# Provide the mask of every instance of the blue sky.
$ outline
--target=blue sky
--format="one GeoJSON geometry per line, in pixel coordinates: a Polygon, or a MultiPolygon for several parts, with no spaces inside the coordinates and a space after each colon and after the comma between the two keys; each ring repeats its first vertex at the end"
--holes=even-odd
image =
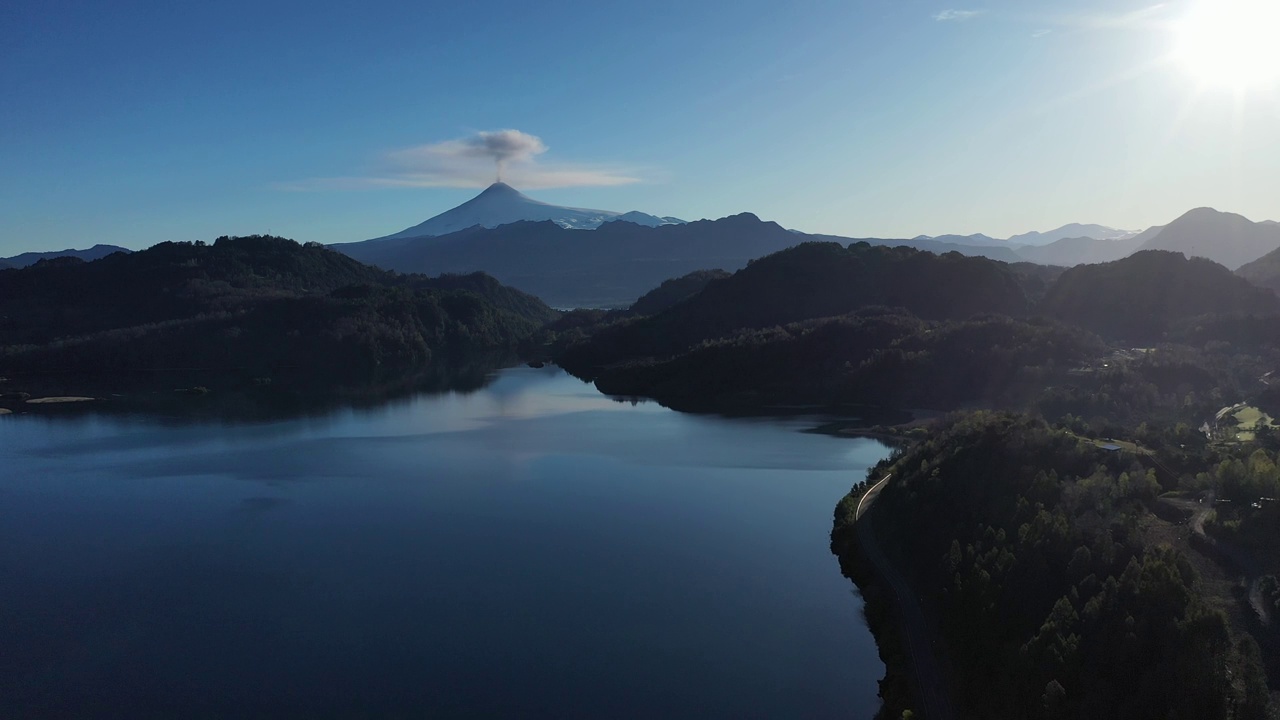
{"type": "Polygon", "coordinates": [[[330,2],[111,3],[7,0],[0,19],[0,255],[105,242],[138,248],[158,242],[270,231],[303,241],[344,242],[397,232],[475,194],[473,188],[387,186],[397,158],[484,131],[514,128],[541,138],[547,150],[511,171],[536,183],[543,169],[588,185],[530,190],[536,198],[563,204],[699,218],[749,211],[796,229],[863,237],[982,232],[1001,236],[1078,221],[1135,228],[1166,222],[1192,207],[1210,205],[1259,219],[1280,218],[1280,107],[1274,87],[1217,88],[1169,57],[1176,40],[1170,28],[1198,2],[1002,0],[968,3],[891,0],[606,3],[602,2],[370,3],[330,2]]]}

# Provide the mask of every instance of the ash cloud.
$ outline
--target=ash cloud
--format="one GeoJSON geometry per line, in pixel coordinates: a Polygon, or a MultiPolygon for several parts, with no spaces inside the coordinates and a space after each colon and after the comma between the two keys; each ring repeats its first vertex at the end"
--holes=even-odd
{"type": "Polygon", "coordinates": [[[609,186],[633,183],[640,181],[625,169],[605,166],[541,162],[539,158],[549,149],[539,136],[513,129],[477,132],[466,137],[391,151],[379,159],[370,173],[364,176],[318,178],[277,185],[280,190],[329,190],[428,187],[485,187],[496,179],[528,190],[583,186],[609,186]]]}
{"type": "Polygon", "coordinates": [[[507,163],[513,161],[528,161],[545,152],[547,148],[541,138],[516,130],[509,129],[489,132],[480,132],[462,141],[466,148],[464,152],[477,157],[491,158],[496,166],[498,180],[502,180],[502,172],[507,163]]]}

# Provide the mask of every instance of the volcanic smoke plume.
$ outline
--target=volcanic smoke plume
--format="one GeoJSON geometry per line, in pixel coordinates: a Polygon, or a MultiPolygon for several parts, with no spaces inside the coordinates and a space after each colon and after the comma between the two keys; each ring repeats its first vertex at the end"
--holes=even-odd
{"type": "Polygon", "coordinates": [[[503,129],[491,131],[479,131],[465,137],[391,151],[379,158],[368,175],[321,178],[279,184],[285,190],[318,190],[419,187],[483,187],[494,181],[494,172],[499,180],[526,189],[622,185],[639,181],[631,170],[614,166],[556,163],[549,164],[538,160],[549,149],[540,137],[514,129],[503,129]]]}
{"type": "Polygon", "coordinates": [[[492,158],[496,166],[496,176],[498,181],[502,181],[504,169],[509,161],[531,160],[535,156],[545,152],[548,148],[539,137],[512,129],[495,131],[483,131],[459,141],[464,147],[463,154],[475,157],[492,158]]]}

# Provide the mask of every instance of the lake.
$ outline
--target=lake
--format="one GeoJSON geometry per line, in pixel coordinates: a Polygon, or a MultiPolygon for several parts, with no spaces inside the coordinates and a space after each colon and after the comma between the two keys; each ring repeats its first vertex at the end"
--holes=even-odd
{"type": "Polygon", "coordinates": [[[257,424],[189,423],[97,414],[73,417],[0,417],[0,717],[180,717],[869,718],[879,706],[876,683],[884,674],[857,595],[827,547],[835,503],[889,450],[877,442],[800,432],[814,421],[686,416],[649,403],[618,403],[556,369],[516,368],[469,394],[422,395],[371,409],[335,411],[320,417],[257,424]]]}

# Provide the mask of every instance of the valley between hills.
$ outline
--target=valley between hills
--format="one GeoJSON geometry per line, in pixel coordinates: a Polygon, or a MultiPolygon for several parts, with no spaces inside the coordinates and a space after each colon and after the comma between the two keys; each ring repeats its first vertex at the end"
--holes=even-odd
{"type": "MultiPolygon", "coordinates": [[[[389,239],[338,249],[263,235],[171,244],[93,259],[62,257],[0,272],[0,405],[10,412],[72,416],[108,412],[196,412],[208,417],[261,418],[379,402],[428,389],[480,387],[490,369],[517,362],[554,363],[614,398],[647,398],[682,412],[736,415],[824,414],[824,433],[879,436],[897,447],[835,509],[830,548],[861,593],[887,669],[879,717],[1267,717],[1280,663],[1280,553],[1279,393],[1271,379],[1280,365],[1280,300],[1275,293],[1276,248],[1234,269],[1187,252],[1148,248],[1108,262],[1059,267],[881,242],[815,241],[746,215],[717,221],[606,222],[593,231],[528,220],[432,238],[389,239]],[[599,298],[623,299],[646,278],[663,278],[623,307],[556,310],[534,291],[590,294],[578,280],[598,281],[599,298]],[[494,272],[415,274],[408,269],[471,269],[479,257],[494,257],[494,272]],[[42,397],[97,397],[75,405],[39,404],[42,397]],[[676,260],[649,264],[639,247],[676,260]],[[868,512],[857,512],[872,484],[877,492],[868,512]],[[395,265],[421,250],[417,266],[395,265]],[[908,613],[904,593],[920,598],[908,613]],[[271,403],[277,415],[250,410],[271,403]]],[[[1198,210],[1152,237],[1218,218],[1198,210]]],[[[1226,233],[1206,242],[1220,248],[1239,236],[1226,233]]],[[[1231,249],[1237,261],[1267,248],[1231,249]]]]}

